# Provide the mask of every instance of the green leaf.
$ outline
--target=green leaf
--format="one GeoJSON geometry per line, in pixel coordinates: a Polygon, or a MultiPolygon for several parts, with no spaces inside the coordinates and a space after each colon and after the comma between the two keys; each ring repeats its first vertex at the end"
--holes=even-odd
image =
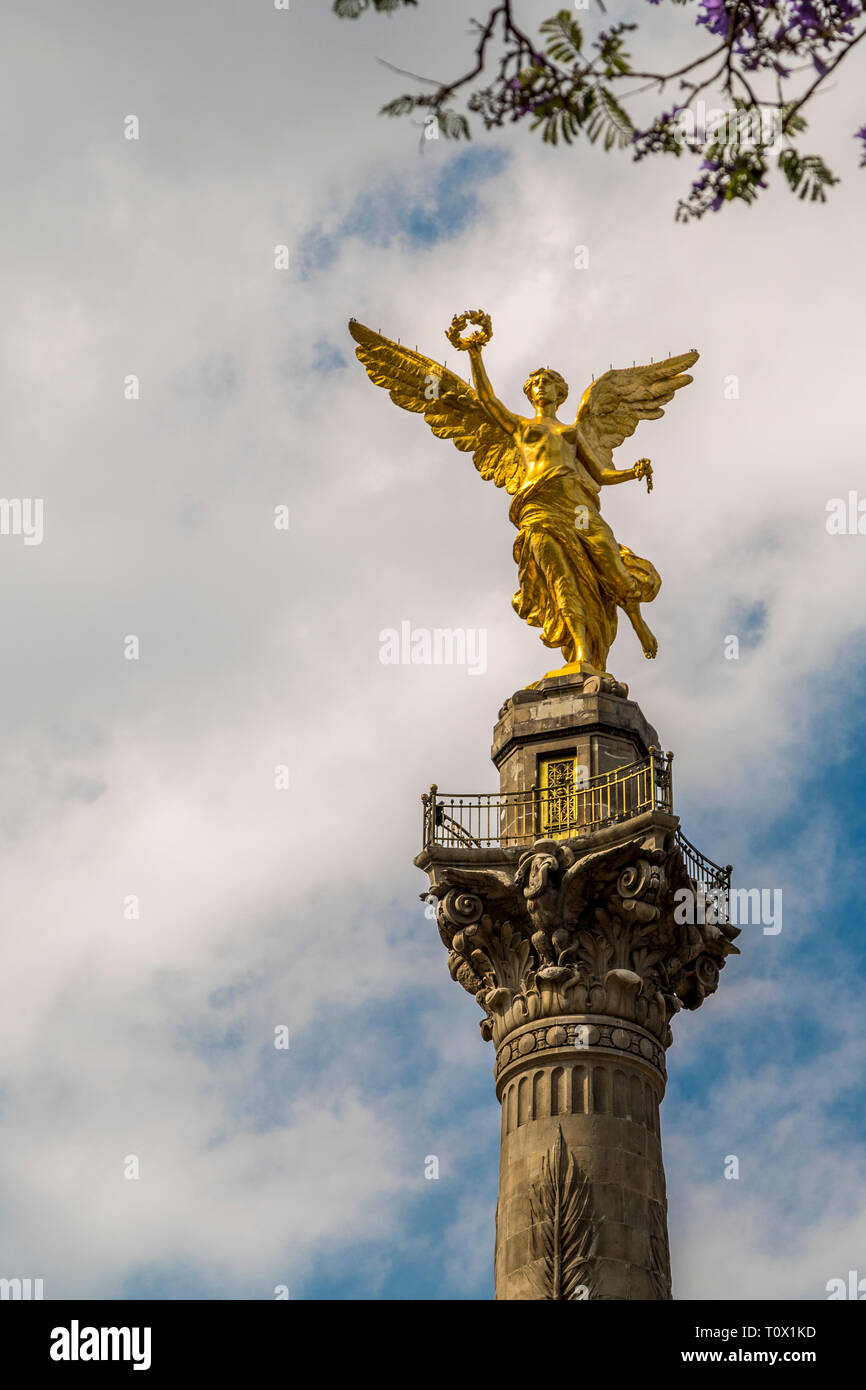
{"type": "Polygon", "coordinates": [[[593,145],[603,135],[603,147],[607,152],[615,146],[622,148],[630,144],[633,138],[634,128],[628,115],[607,88],[600,86],[596,88],[597,100],[594,111],[587,124],[587,134],[593,145]]]}
{"type": "Polygon", "coordinates": [[[798,111],[794,113],[793,109],[794,103],[786,103],[781,109],[782,128],[788,134],[802,134],[807,128],[807,121],[798,111]]]}
{"type": "Polygon", "coordinates": [[[439,127],[443,136],[450,139],[471,138],[469,123],[467,119],[463,114],[447,110],[437,112],[439,127]]]}
{"type": "MultiPolygon", "coordinates": [[[[371,0],[334,0],[333,11],[340,18],[356,19],[370,7],[371,0]]],[[[417,5],[417,0],[372,0],[374,10],[378,12],[393,13],[402,5],[417,5]]]]}
{"type": "Polygon", "coordinates": [[[819,155],[800,156],[794,148],[787,148],[779,154],[778,165],[785,177],[792,192],[802,200],[814,202],[826,202],[826,189],[840,181],[826,165],[819,155]]]}
{"type": "Polygon", "coordinates": [[[636,24],[620,22],[611,29],[601,33],[593,45],[598,51],[603,67],[604,76],[609,78],[631,72],[631,59],[625,47],[626,35],[637,28],[636,24]]]}
{"type": "Polygon", "coordinates": [[[559,96],[554,96],[537,109],[530,130],[543,126],[542,137],[544,142],[556,145],[562,139],[570,145],[578,135],[585,120],[585,114],[578,93],[571,98],[579,104],[574,105],[559,96]]]}
{"type": "Polygon", "coordinates": [[[568,11],[563,9],[554,17],[540,24],[540,32],[547,42],[547,52],[554,61],[564,63],[574,63],[580,59],[583,40],[582,30],[568,11]]]}
{"type": "Polygon", "coordinates": [[[409,95],[401,95],[385,105],[380,109],[380,114],[385,114],[391,116],[401,116],[410,113],[425,98],[416,98],[409,95]]]}

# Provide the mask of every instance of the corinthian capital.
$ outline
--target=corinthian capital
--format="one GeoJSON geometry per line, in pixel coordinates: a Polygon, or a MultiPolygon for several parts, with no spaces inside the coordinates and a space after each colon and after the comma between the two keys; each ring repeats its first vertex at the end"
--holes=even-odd
{"type": "Polygon", "coordinates": [[[676,922],[674,911],[676,890],[692,886],[674,831],[654,829],[582,852],[575,841],[542,839],[522,852],[502,853],[494,864],[465,852],[420,863],[430,873],[440,935],[448,950],[451,976],[475,996],[484,1012],[482,1035],[499,1045],[513,1031],[539,1019],[578,1014],[600,1015],[635,1023],[667,1047],[671,1040],[669,1020],[680,1007],[694,1009],[715,989],[727,955],[735,951],[736,927],[676,922]]]}

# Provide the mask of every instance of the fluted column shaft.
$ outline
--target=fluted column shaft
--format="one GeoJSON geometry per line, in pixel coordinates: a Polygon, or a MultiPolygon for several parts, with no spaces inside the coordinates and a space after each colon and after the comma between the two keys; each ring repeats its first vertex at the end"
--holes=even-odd
{"type": "Polygon", "coordinates": [[[552,1026],[527,1025],[513,1033],[497,1053],[497,1093],[502,1105],[501,1152],[495,1264],[496,1298],[514,1300],[546,1298],[663,1299],[671,1297],[666,1218],[666,1196],[659,1123],[659,1107],[665,1084],[662,1050],[647,1031],[605,1016],[564,1016],[552,1026]]]}

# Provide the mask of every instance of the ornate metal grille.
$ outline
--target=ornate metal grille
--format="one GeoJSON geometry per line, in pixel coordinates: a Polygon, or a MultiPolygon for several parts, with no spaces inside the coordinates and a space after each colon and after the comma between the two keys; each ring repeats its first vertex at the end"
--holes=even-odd
{"type": "Polygon", "coordinates": [[[565,836],[576,819],[574,765],[574,758],[559,760],[550,760],[545,763],[547,797],[541,802],[542,814],[542,831],[552,837],[565,836]]]}

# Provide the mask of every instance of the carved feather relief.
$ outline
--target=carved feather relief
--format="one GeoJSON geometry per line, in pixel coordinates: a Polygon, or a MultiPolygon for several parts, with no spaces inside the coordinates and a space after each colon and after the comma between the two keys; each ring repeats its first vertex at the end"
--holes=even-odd
{"type": "Polygon", "coordinates": [[[571,1300],[591,1298],[593,1294],[591,1262],[597,1248],[598,1224],[594,1216],[590,1182],[568,1149],[560,1126],[555,1144],[543,1158],[541,1176],[531,1192],[531,1212],[535,1258],[541,1261],[540,1272],[536,1277],[540,1298],[546,1300],[571,1300]]]}

